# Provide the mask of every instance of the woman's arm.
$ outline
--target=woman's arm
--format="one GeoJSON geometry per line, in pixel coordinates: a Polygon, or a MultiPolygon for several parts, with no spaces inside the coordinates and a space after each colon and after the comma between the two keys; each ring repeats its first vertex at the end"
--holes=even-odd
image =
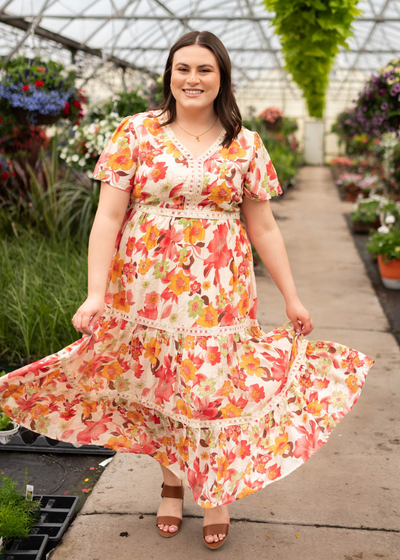
{"type": "Polygon", "coordinates": [[[281,233],[273,215],[269,200],[265,201],[254,201],[245,196],[241,205],[241,210],[244,216],[248,235],[262,261],[286,301],[286,312],[295,329],[305,335],[309,334],[314,327],[311,317],[299,300],[292,275],[286,250],[281,233]]]}
{"type": "Polygon", "coordinates": [[[130,193],[111,186],[107,183],[102,182],[99,202],[89,239],[88,252],[88,297],[79,308],[72,319],[75,329],[85,334],[90,334],[93,327],[103,312],[107,277],[114,249],[117,236],[127,209],[130,193]]]}

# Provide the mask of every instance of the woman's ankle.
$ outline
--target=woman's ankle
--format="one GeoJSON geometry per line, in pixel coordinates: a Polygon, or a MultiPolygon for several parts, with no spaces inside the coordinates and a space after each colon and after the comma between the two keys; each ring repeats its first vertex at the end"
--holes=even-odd
{"type": "Polygon", "coordinates": [[[162,472],[163,472],[163,476],[164,484],[168,486],[181,486],[181,480],[168,469],[165,467],[161,466],[162,472]]]}

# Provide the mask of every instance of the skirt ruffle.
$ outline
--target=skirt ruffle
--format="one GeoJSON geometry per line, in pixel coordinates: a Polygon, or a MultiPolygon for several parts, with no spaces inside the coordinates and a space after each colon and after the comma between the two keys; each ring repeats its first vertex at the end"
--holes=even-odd
{"type": "Polygon", "coordinates": [[[195,501],[202,507],[215,507],[244,497],[287,475],[308,460],[327,440],[331,431],[350,410],[358,399],[369,369],[375,361],[356,350],[331,341],[310,341],[295,332],[290,321],[265,334],[258,326],[249,327],[233,334],[202,336],[179,334],[137,324],[108,311],[100,319],[92,335],[84,337],[56,353],[12,372],[0,379],[0,408],[16,422],[38,433],[77,445],[96,444],[122,452],[147,454],[172,471],[192,490],[195,501]]]}

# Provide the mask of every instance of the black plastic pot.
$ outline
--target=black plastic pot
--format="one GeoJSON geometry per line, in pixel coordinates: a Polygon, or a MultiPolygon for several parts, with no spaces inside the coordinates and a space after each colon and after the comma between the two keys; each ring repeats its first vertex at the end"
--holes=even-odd
{"type": "Polygon", "coordinates": [[[25,539],[14,539],[5,549],[5,553],[4,560],[43,560],[49,540],[49,536],[44,534],[32,535],[25,539]]]}

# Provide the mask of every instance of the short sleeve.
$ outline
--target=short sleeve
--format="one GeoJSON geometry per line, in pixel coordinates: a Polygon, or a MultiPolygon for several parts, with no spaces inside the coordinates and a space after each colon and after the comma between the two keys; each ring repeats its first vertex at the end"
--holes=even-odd
{"type": "Polygon", "coordinates": [[[134,178],[136,170],[139,150],[137,136],[134,128],[132,115],[123,119],[107,142],[96,164],[93,174],[93,178],[110,184],[114,187],[118,188],[127,192],[131,192],[134,184],[134,178]]]}
{"type": "Polygon", "coordinates": [[[264,201],[284,193],[280,184],[274,167],[267,151],[258,133],[254,132],[254,143],[252,151],[251,160],[246,174],[244,180],[243,192],[244,196],[256,201],[264,201]]]}

